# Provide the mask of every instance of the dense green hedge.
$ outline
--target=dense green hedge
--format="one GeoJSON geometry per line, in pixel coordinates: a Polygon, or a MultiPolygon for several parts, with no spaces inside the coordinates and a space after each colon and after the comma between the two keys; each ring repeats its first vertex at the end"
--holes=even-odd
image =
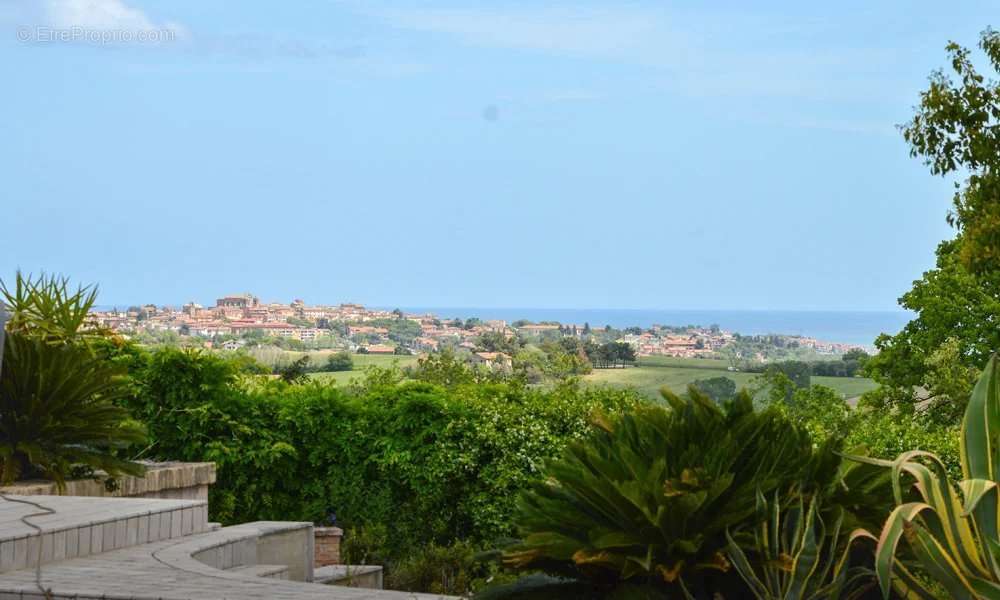
{"type": "Polygon", "coordinates": [[[588,430],[588,416],[596,409],[614,412],[641,400],[633,393],[565,384],[549,390],[536,390],[515,382],[441,385],[418,381],[404,381],[394,372],[374,372],[363,385],[344,389],[318,384],[293,385],[240,374],[239,364],[205,353],[167,349],[148,355],[131,355],[135,393],[128,406],[148,426],[152,442],[146,457],[179,460],[212,460],[218,464],[218,478],[210,498],[211,517],[224,523],[273,519],[324,522],[333,514],[340,526],[384,526],[390,533],[386,550],[391,556],[403,557],[413,548],[432,541],[447,544],[457,539],[490,542],[511,533],[514,498],[545,461],[588,430]]]}

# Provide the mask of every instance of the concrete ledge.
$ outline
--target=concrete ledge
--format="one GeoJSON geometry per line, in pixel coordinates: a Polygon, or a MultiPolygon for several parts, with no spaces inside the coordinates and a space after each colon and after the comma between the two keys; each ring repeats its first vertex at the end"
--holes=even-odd
{"type": "MultiPolygon", "coordinates": [[[[216,481],[216,471],[215,464],[210,462],[201,463],[168,462],[162,463],[146,462],[146,473],[143,477],[125,476],[118,479],[118,489],[109,492],[102,481],[91,479],[74,480],[66,482],[66,492],[61,495],[93,497],[137,497],[194,500],[207,500],[208,487],[216,481]]],[[[20,482],[0,488],[0,493],[23,496],[28,495],[60,495],[55,482],[33,480],[20,482]]]]}
{"type": "Polygon", "coordinates": [[[287,569],[289,579],[296,581],[312,581],[312,524],[307,522],[254,522],[221,529],[186,539],[167,547],[153,552],[154,558],[177,569],[220,577],[247,577],[236,568],[261,564],[282,565],[287,569]]]}
{"type": "Polygon", "coordinates": [[[383,567],[376,565],[329,565],[315,569],[314,574],[314,582],[330,585],[383,590],[383,567]]]}
{"type": "MultiPolygon", "coordinates": [[[[419,594],[333,585],[327,585],[253,576],[254,569],[220,570],[193,556],[212,557],[224,564],[235,563],[237,548],[241,548],[240,560],[251,559],[251,544],[256,548],[257,539],[277,538],[292,533],[300,540],[312,540],[311,523],[288,523],[260,522],[227,528],[176,540],[167,540],[86,557],[60,561],[43,567],[41,577],[43,586],[50,590],[52,600],[277,600],[437,600],[457,598],[435,594],[419,594]]],[[[13,598],[40,600],[44,598],[36,587],[34,569],[21,569],[0,574],[0,599],[13,598]]],[[[283,564],[261,553],[261,563],[271,565],[283,564]]],[[[312,552],[304,550],[298,553],[308,555],[312,552]]]]}
{"type": "Polygon", "coordinates": [[[236,567],[232,568],[231,570],[242,575],[287,580],[288,578],[288,569],[286,565],[279,565],[259,564],[257,565],[252,565],[236,567]]]}

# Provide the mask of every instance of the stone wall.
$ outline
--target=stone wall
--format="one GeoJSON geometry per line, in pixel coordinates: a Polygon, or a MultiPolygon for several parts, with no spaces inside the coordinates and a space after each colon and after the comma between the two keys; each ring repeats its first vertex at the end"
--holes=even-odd
{"type": "Polygon", "coordinates": [[[15,495],[56,495],[98,497],[133,497],[190,500],[208,500],[208,488],[216,481],[215,463],[186,463],[178,462],[156,463],[145,463],[147,470],[143,477],[125,476],[117,479],[117,489],[109,491],[102,479],[93,478],[67,481],[65,491],[60,493],[55,483],[50,481],[24,481],[0,488],[0,493],[15,495]]]}

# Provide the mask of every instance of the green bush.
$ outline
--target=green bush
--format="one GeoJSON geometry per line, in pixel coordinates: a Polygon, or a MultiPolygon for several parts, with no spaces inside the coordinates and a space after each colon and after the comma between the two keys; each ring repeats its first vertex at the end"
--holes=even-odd
{"type": "Polygon", "coordinates": [[[458,541],[444,547],[433,543],[421,549],[395,564],[386,580],[386,587],[395,590],[454,595],[467,595],[485,586],[486,582],[494,576],[497,569],[495,564],[485,560],[476,546],[466,541],[458,541]]]}
{"type": "Polygon", "coordinates": [[[374,370],[362,385],[340,388],[315,382],[296,385],[241,375],[233,364],[220,357],[196,351],[161,349],[132,365],[136,391],[127,404],[148,425],[152,441],[148,456],[181,460],[209,460],[217,462],[219,476],[210,494],[211,517],[224,523],[277,519],[328,522],[332,515],[341,527],[384,525],[391,533],[381,554],[397,561],[430,542],[446,546],[459,539],[485,544],[512,533],[512,515],[517,492],[538,476],[542,463],[588,432],[588,415],[597,410],[617,412],[640,401],[635,393],[612,390],[592,390],[569,384],[542,391],[512,382],[473,383],[475,378],[458,377],[453,385],[401,380],[397,372],[374,370]]]}
{"type": "Polygon", "coordinates": [[[100,357],[98,346],[106,341],[106,333],[86,327],[87,314],[96,297],[96,290],[85,288],[71,291],[66,280],[53,277],[25,278],[18,272],[13,290],[0,283],[0,296],[12,311],[3,348],[4,354],[0,379],[0,483],[7,484],[20,477],[45,477],[54,479],[61,489],[71,473],[102,470],[109,476],[143,473],[142,466],[116,456],[116,450],[144,440],[143,429],[116,402],[129,394],[130,388],[121,367],[100,357]]]}
{"type": "Polygon", "coordinates": [[[338,352],[328,357],[326,364],[322,370],[329,372],[334,372],[349,371],[353,370],[354,366],[353,360],[351,356],[348,352],[338,352]]]}
{"type": "Polygon", "coordinates": [[[779,410],[808,431],[815,442],[819,443],[830,437],[844,437],[846,448],[864,448],[867,455],[880,458],[890,458],[910,449],[924,450],[937,454],[953,476],[960,477],[958,426],[942,424],[925,414],[916,414],[865,406],[852,409],[839,393],[828,387],[817,385],[800,389],[791,389],[789,381],[779,375],[764,381],[771,387],[764,402],[766,406],[779,410]]]}
{"type": "Polygon", "coordinates": [[[783,507],[814,496],[826,499],[826,510],[837,513],[851,528],[881,518],[880,508],[889,505],[887,479],[875,468],[856,468],[840,459],[837,439],[816,447],[807,431],[776,409],[755,412],[749,395],[744,393],[721,407],[693,386],[684,400],[664,392],[671,408],[645,407],[600,422],[590,437],[570,445],[562,457],[548,465],[541,480],[534,482],[521,498],[516,518],[523,540],[503,555],[509,568],[527,572],[540,571],[556,577],[585,582],[609,598],[619,594],[666,594],[672,597],[742,597],[750,592],[732,568],[727,532],[748,529],[759,523],[762,497],[776,495],[783,507]],[[881,487],[887,494],[871,493],[881,487]]]}

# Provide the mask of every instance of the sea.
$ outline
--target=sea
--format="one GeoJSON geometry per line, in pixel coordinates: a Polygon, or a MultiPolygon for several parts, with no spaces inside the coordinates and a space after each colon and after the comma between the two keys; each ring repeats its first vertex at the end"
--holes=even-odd
{"type": "Polygon", "coordinates": [[[717,324],[721,329],[746,335],[769,334],[796,335],[815,338],[823,341],[847,343],[871,347],[876,337],[883,333],[896,334],[913,317],[912,313],[904,311],[798,311],[776,310],[706,310],[583,309],[527,308],[424,307],[401,307],[406,313],[432,313],[442,318],[466,318],[476,317],[486,320],[504,320],[511,322],[521,319],[532,321],[557,321],[564,324],[588,324],[595,328],[607,325],[617,328],[636,326],[646,328],[656,325],[681,326],[689,325],[706,326],[717,324]]]}

